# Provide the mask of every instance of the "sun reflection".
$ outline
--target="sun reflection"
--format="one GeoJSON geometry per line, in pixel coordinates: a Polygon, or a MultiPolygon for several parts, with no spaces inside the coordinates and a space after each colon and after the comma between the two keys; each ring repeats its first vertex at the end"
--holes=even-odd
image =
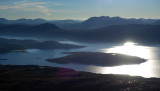
{"type": "Polygon", "coordinates": [[[128,42],[124,43],[124,46],[129,47],[131,47],[135,45],[135,43],[131,42],[128,42]]]}
{"type": "MultiPolygon", "coordinates": [[[[111,67],[105,67],[101,68],[101,72],[105,74],[123,74],[134,75],[146,77],[152,77],[153,75],[152,66],[154,65],[151,65],[151,61],[149,60],[146,62],[141,64],[133,65],[126,65],[111,67]]],[[[129,55],[134,56],[140,57],[146,59],[150,59],[152,55],[151,52],[150,48],[149,47],[141,46],[136,45],[136,43],[131,42],[127,42],[122,46],[116,46],[112,48],[103,49],[103,52],[108,53],[117,53],[129,55]]]]}
{"type": "Polygon", "coordinates": [[[149,62],[147,62],[139,65],[125,65],[113,67],[107,67],[101,68],[101,72],[104,74],[125,74],[133,76],[141,76],[149,78],[147,77],[153,77],[154,75],[151,69],[152,69],[152,67],[149,62]]]}
{"type": "Polygon", "coordinates": [[[117,53],[124,54],[128,55],[135,56],[143,58],[148,59],[150,56],[148,48],[143,46],[139,46],[135,45],[137,43],[130,42],[126,42],[126,44],[125,42],[123,46],[116,46],[112,48],[107,49],[103,49],[104,52],[109,53],[117,53]]]}

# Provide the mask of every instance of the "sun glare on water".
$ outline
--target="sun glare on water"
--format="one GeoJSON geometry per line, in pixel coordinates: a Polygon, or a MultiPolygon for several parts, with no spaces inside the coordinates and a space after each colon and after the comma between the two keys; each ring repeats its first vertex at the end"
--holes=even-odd
{"type": "Polygon", "coordinates": [[[136,43],[130,42],[126,42],[126,44],[125,42],[123,46],[116,46],[112,48],[106,49],[102,49],[105,51],[103,52],[110,53],[117,53],[124,54],[128,55],[135,56],[143,58],[148,59],[150,55],[149,54],[149,49],[148,51],[147,47],[141,46],[137,46],[136,43]]]}
{"type": "MultiPolygon", "coordinates": [[[[151,61],[147,61],[147,62],[141,64],[133,65],[126,65],[111,67],[105,67],[101,69],[102,73],[107,74],[105,73],[110,74],[121,74],[136,75],[146,77],[151,77],[153,76],[153,72],[151,71],[152,67],[149,62],[151,61]]],[[[139,46],[135,43],[131,42],[125,42],[127,43],[123,43],[125,44],[121,46],[115,46],[111,48],[103,49],[103,52],[108,53],[117,53],[124,54],[132,56],[136,56],[141,58],[148,59],[151,57],[151,53],[149,48],[144,46],[139,46]]]]}

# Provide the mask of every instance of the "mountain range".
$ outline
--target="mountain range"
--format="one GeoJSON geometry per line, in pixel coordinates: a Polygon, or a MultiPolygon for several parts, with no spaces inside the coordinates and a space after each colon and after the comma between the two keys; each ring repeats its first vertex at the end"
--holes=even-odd
{"type": "Polygon", "coordinates": [[[137,19],[133,18],[129,19],[118,17],[100,16],[102,17],[92,17],[86,20],[81,23],[74,24],[69,26],[64,27],[65,29],[74,30],[89,30],[101,28],[114,25],[119,25],[134,24],[151,24],[157,21],[159,19],[142,19],[144,18],[137,19]]]}
{"type": "Polygon", "coordinates": [[[74,40],[91,42],[103,42],[107,43],[112,42],[118,42],[133,41],[133,42],[146,44],[148,43],[153,44],[160,43],[160,25],[143,24],[128,24],[126,25],[115,25],[102,28],[93,30],[89,31],[91,30],[85,31],[79,31],[75,36],[74,40]]]}
{"type": "Polygon", "coordinates": [[[125,19],[118,17],[93,17],[81,23],[74,24],[71,24],[70,27],[73,26],[74,28],[80,24],[84,24],[83,27],[84,27],[82,30],[80,26],[78,29],[71,30],[73,29],[65,29],[54,24],[48,23],[39,24],[35,25],[21,24],[0,24],[0,35],[21,36],[33,37],[50,38],[58,38],[68,40],[86,42],[120,42],[129,40],[134,41],[140,43],[151,43],[149,44],[156,43],[160,43],[160,25],[158,20],[153,20],[133,19],[125,19]],[[146,23],[145,21],[150,21],[150,23],[146,23]],[[96,22],[97,20],[97,24],[96,22]]]}
{"type": "Polygon", "coordinates": [[[18,24],[6,25],[2,24],[2,26],[0,23],[0,35],[4,35],[17,36],[22,36],[37,37],[58,37],[56,36],[61,37],[59,36],[64,37],[68,34],[68,31],[65,30],[58,27],[54,24],[46,23],[42,24],[36,25],[28,25],[18,24]]]}
{"type": "Polygon", "coordinates": [[[8,20],[4,18],[0,18],[0,23],[3,24],[23,24],[32,25],[36,25],[46,23],[56,24],[58,26],[65,26],[78,23],[81,23],[83,21],[77,20],[45,20],[40,18],[36,19],[25,19],[25,18],[14,20],[8,20]]]}
{"type": "Polygon", "coordinates": [[[142,18],[138,19],[132,18],[129,19],[118,17],[100,16],[102,17],[92,17],[88,19],[83,21],[77,20],[45,20],[40,18],[36,19],[24,19],[24,18],[16,20],[9,20],[2,18],[0,18],[0,24],[22,24],[33,25],[37,25],[45,23],[49,23],[54,24],[63,29],[70,30],[89,30],[101,28],[114,25],[118,25],[133,24],[154,24],[159,20],[160,20],[160,19],[147,19],[142,18]]]}
{"type": "Polygon", "coordinates": [[[46,23],[44,24],[36,25],[32,26],[24,25],[11,25],[1,26],[0,29],[0,35],[19,36],[24,37],[24,36],[28,37],[32,37],[49,38],[54,38],[71,40],[75,41],[88,42],[120,42],[130,40],[140,43],[160,43],[160,25],[142,24],[135,24],[119,25],[115,25],[109,26],[102,28],[92,30],[80,31],[70,31],[62,29],[53,24],[46,23]]]}

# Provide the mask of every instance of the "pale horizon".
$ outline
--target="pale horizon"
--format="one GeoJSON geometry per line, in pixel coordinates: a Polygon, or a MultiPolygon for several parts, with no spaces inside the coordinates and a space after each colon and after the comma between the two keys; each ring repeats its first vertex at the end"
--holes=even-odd
{"type": "Polygon", "coordinates": [[[47,0],[1,0],[0,3],[0,16],[1,18],[5,18],[11,20],[19,19],[23,18],[30,19],[35,19],[40,18],[48,20],[64,20],[68,19],[79,20],[85,20],[91,17],[98,16],[108,16],[112,17],[117,16],[124,18],[137,18],[156,19],[160,19],[160,14],[159,10],[160,6],[160,0],[113,0],[67,0],[53,0],[55,1],[47,0]]]}
{"type": "MultiPolygon", "coordinates": [[[[38,19],[42,19],[51,21],[54,20],[54,21],[59,20],[71,20],[84,21],[92,17],[101,17],[103,16],[93,16],[89,17],[88,17],[84,19],[70,19],[66,18],[62,19],[53,19],[55,18],[51,19],[40,18],[36,17],[38,18],[27,18],[21,17],[23,18],[17,18],[13,19],[1,17],[0,18],[3,18],[8,20],[12,20],[25,19],[32,19],[30,20],[38,19]]],[[[137,18],[131,17],[127,18],[118,16],[107,16],[112,18],[113,17],[118,17],[126,19],[142,19],[140,18],[147,19],[156,19],[154,20],[159,19],[160,19],[160,18],[142,18],[144,17],[137,18]]],[[[106,16],[105,15],[105,17],[106,17],[106,16]]]]}

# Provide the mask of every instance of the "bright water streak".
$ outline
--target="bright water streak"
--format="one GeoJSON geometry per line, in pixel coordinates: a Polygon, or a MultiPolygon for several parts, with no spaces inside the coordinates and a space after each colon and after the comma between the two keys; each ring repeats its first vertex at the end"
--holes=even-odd
{"type": "MultiPolygon", "coordinates": [[[[156,69],[157,65],[156,62],[157,64],[157,60],[156,58],[158,57],[154,57],[158,54],[155,54],[156,48],[151,47],[141,46],[135,45],[135,43],[129,42],[126,43],[122,46],[117,46],[110,48],[103,49],[103,52],[108,53],[118,53],[125,54],[133,56],[142,57],[140,58],[148,59],[147,62],[141,64],[135,65],[126,65],[111,67],[105,67],[101,68],[101,73],[106,74],[125,74],[137,76],[150,77],[160,77],[160,75],[157,76],[157,72],[159,72],[159,68],[158,70],[156,69]]],[[[158,63],[159,65],[159,62],[158,63]]]]}

